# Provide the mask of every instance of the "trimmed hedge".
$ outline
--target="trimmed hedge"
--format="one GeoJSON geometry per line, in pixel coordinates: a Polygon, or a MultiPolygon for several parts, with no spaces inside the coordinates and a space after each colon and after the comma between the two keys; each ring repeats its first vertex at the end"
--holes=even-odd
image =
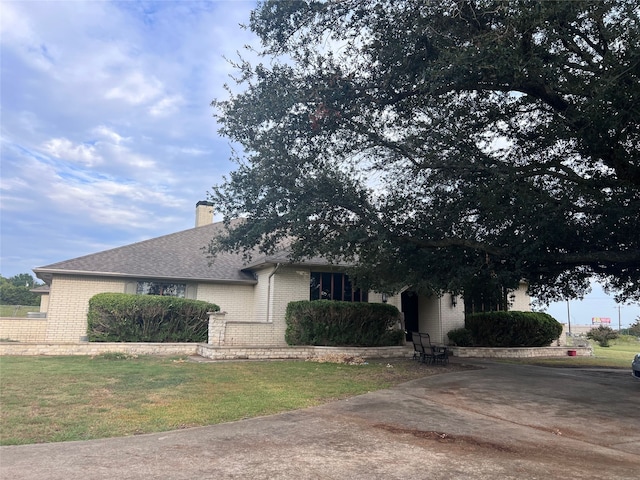
{"type": "Polygon", "coordinates": [[[472,314],[467,316],[465,320],[465,326],[471,333],[474,346],[487,347],[541,347],[548,346],[562,334],[562,325],[550,315],[538,312],[504,311],[495,311],[472,314]]]}
{"type": "Polygon", "coordinates": [[[213,303],[167,296],[122,294],[116,293],[100,293],[89,300],[88,325],[88,341],[100,342],[208,342],[208,312],[219,311],[219,307],[213,303]]]}
{"type": "Polygon", "coordinates": [[[404,338],[404,331],[399,328],[399,312],[397,308],[387,304],[316,300],[290,302],[287,307],[286,314],[287,329],[285,335],[286,342],[290,345],[342,346],[393,346],[400,345],[404,338]]]}
{"type": "Polygon", "coordinates": [[[467,347],[472,346],[474,342],[472,332],[466,328],[458,328],[448,332],[447,335],[450,341],[457,346],[463,347],[467,347]]]}

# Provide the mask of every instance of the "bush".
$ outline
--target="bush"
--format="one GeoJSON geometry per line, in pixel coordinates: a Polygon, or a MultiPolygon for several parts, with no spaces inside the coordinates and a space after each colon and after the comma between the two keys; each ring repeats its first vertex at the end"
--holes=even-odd
{"type": "Polygon", "coordinates": [[[609,341],[618,338],[618,333],[609,327],[602,325],[596,328],[593,328],[586,334],[587,338],[595,341],[602,347],[609,347],[609,341]]]}
{"type": "Polygon", "coordinates": [[[549,345],[562,334],[562,325],[550,315],[537,312],[505,311],[496,311],[472,314],[467,316],[465,320],[465,327],[471,331],[474,345],[484,347],[541,347],[549,345]]]}
{"type": "Polygon", "coordinates": [[[447,335],[449,339],[454,345],[462,347],[468,347],[473,345],[473,339],[472,332],[465,328],[458,328],[448,332],[447,335]]]}
{"type": "Polygon", "coordinates": [[[218,306],[208,302],[165,296],[121,294],[113,293],[100,293],[90,299],[88,317],[88,340],[96,342],[206,342],[208,338],[208,317],[207,312],[220,310],[218,306]]]}
{"type": "Polygon", "coordinates": [[[285,335],[286,342],[290,345],[354,346],[387,346],[400,345],[404,338],[404,331],[399,328],[399,312],[397,308],[387,304],[315,300],[290,302],[287,307],[286,316],[287,327],[285,335]]]}

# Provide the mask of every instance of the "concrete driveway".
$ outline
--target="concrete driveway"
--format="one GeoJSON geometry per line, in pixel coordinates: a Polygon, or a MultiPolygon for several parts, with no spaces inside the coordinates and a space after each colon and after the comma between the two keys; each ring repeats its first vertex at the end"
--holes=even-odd
{"type": "Polygon", "coordinates": [[[556,369],[464,360],[482,368],[427,377],[396,387],[304,410],[208,427],[116,439],[0,448],[0,479],[242,479],[424,479],[640,479],[640,383],[631,378],[629,371],[556,369]]]}

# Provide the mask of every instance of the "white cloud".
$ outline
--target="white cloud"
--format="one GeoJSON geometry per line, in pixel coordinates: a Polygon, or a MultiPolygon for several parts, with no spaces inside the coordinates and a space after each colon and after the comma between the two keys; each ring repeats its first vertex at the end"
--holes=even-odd
{"type": "Polygon", "coordinates": [[[157,78],[151,77],[146,77],[140,72],[133,72],[120,81],[118,85],[108,90],[105,94],[105,98],[110,99],[122,100],[133,105],[139,105],[150,101],[157,97],[162,93],[163,87],[162,83],[157,78]]]}
{"type": "Polygon", "coordinates": [[[17,6],[9,2],[3,2],[2,7],[2,15],[0,15],[0,34],[3,44],[11,46],[22,59],[32,67],[43,71],[47,71],[51,69],[53,65],[53,60],[49,48],[37,33],[28,16],[23,15],[13,7],[17,6]]]}
{"type": "Polygon", "coordinates": [[[44,151],[56,158],[79,163],[90,167],[98,165],[103,161],[102,157],[96,152],[96,148],[92,145],[80,144],[74,144],[69,140],[65,138],[54,138],[45,143],[43,146],[44,151]]]}
{"type": "Polygon", "coordinates": [[[183,100],[182,96],[178,95],[174,95],[172,96],[168,96],[163,98],[150,107],[149,112],[152,116],[165,116],[169,115],[174,112],[178,109],[183,100]]]}
{"type": "Polygon", "coordinates": [[[112,129],[104,125],[100,125],[92,130],[93,133],[100,137],[102,137],[108,140],[112,143],[117,144],[130,140],[131,137],[123,137],[116,132],[112,129]]]}

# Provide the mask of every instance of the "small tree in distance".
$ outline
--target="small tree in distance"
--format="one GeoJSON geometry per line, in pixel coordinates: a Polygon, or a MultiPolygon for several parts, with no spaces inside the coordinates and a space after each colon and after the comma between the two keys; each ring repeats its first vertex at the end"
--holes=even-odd
{"type": "Polygon", "coordinates": [[[640,337],[640,317],[638,317],[634,323],[627,329],[627,334],[635,336],[640,337]]]}
{"type": "Polygon", "coordinates": [[[609,341],[618,338],[618,333],[611,328],[607,326],[601,326],[592,329],[586,334],[587,338],[596,341],[602,347],[609,347],[609,341]]]}

